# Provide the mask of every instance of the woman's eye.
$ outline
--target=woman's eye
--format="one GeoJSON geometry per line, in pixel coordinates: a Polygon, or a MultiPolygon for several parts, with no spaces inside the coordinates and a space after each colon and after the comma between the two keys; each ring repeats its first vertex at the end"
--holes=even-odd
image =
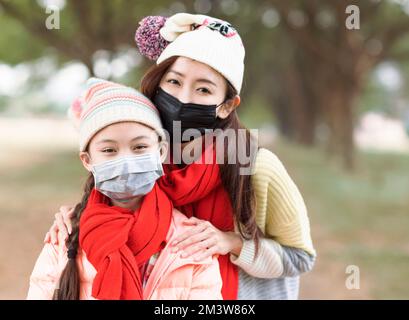
{"type": "Polygon", "coordinates": [[[212,93],[209,91],[211,90],[209,90],[206,88],[199,88],[198,90],[203,93],[208,94],[212,93]]]}
{"type": "Polygon", "coordinates": [[[178,80],[174,79],[170,79],[166,82],[173,84],[179,85],[180,84],[178,80]]]}
{"type": "Polygon", "coordinates": [[[110,153],[115,152],[115,150],[111,148],[106,148],[101,151],[105,153],[110,153]]]}

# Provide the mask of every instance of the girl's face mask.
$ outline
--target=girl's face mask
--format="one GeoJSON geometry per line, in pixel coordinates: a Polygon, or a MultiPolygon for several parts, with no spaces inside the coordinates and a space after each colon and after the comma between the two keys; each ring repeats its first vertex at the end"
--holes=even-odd
{"type": "MultiPolygon", "coordinates": [[[[217,107],[223,104],[224,102],[218,105],[206,105],[191,103],[183,103],[159,87],[153,101],[160,113],[161,119],[164,127],[168,132],[172,142],[172,137],[176,134],[173,131],[173,127],[174,121],[180,121],[181,133],[180,137],[182,138],[185,131],[189,129],[197,129],[201,136],[204,134],[206,129],[215,129],[217,121],[216,111],[217,107]]],[[[191,138],[193,139],[197,137],[196,136],[191,138]]]]}
{"type": "Polygon", "coordinates": [[[135,155],[127,156],[112,160],[107,161],[92,167],[92,172],[94,176],[95,184],[96,189],[108,197],[114,200],[125,202],[136,196],[145,195],[151,191],[157,179],[163,175],[163,171],[159,149],[157,151],[140,155],[135,155]]]}

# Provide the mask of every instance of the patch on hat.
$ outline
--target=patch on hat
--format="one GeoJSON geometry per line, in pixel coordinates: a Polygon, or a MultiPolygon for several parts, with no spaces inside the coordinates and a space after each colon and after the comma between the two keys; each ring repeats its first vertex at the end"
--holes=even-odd
{"type": "Polygon", "coordinates": [[[209,23],[209,19],[205,19],[202,25],[196,25],[192,28],[195,30],[201,26],[205,26],[212,30],[217,31],[221,34],[226,37],[231,37],[236,35],[237,33],[236,29],[229,23],[225,21],[219,20],[215,20],[209,23]]]}

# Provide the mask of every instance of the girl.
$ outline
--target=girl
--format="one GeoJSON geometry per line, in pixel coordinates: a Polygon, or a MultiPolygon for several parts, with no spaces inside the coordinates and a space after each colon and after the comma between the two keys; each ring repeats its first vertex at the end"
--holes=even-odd
{"type": "MultiPolygon", "coordinates": [[[[189,217],[188,223],[195,227],[176,238],[175,247],[198,259],[205,258],[217,253],[223,279],[223,298],[228,299],[298,299],[299,275],[312,269],[316,255],[311,239],[308,215],[302,196],[278,157],[268,150],[260,148],[255,156],[253,175],[240,175],[240,161],[230,164],[226,162],[219,165],[210,165],[202,172],[196,172],[195,168],[188,164],[182,167],[173,165],[165,166],[166,175],[159,180],[161,186],[179,209],[189,217]],[[220,183],[207,185],[212,173],[219,175],[220,183]]],[[[182,132],[192,128],[203,130],[216,128],[238,132],[244,128],[240,123],[236,110],[239,105],[244,69],[244,47],[238,32],[228,23],[208,16],[179,13],[167,19],[162,17],[147,17],[142,20],[136,34],[137,44],[142,54],[157,61],[155,65],[146,73],[141,82],[141,91],[154,101],[161,115],[165,129],[173,133],[173,121],[181,121],[182,132]]],[[[69,208],[63,206],[45,240],[56,242],[57,230],[61,231],[64,238],[70,230],[69,215],[69,208]]],[[[182,144],[182,148],[186,148],[202,139],[198,137],[191,142],[182,144]]],[[[250,139],[247,131],[244,144],[248,147],[250,139]]]]}
{"type": "Polygon", "coordinates": [[[181,253],[172,251],[172,242],[179,235],[191,228],[183,223],[188,219],[172,206],[172,202],[156,181],[163,173],[161,164],[166,157],[167,147],[162,130],[158,111],[150,101],[136,90],[92,77],[87,83],[88,87],[83,100],[74,103],[70,114],[80,122],[80,158],[85,168],[90,172],[81,202],[75,207],[71,222],[73,229],[65,244],[60,238],[60,245],[46,244],[39,257],[30,278],[29,299],[221,299],[221,278],[217,257],[211,257],[197,262],[190,257],[181,257],[181,253]]]}

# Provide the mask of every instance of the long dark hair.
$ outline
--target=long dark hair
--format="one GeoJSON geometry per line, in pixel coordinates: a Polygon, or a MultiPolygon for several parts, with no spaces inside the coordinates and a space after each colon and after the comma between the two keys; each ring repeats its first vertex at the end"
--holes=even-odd
{"type": "MultiPolygon", "coordinates": [[[[80,296],[80,277],[76,259],[69,259],[59,279],[59,287],[54,291],[53,300],[79,300],[80,296]]],[[[81,215],[87,204],[89,196],[94,186],[94,177],[90,172],[84,186],[84,192],[80,203],[77,204],[74,209],[74,213],[71,219],[72,227],[72,231],[67,240],[66,241],[66,247],[71,250],[78,252],[79,246],[79,223],[81,215]]]]}
{"type": "MultiPolygon", "coordinates": [[[[251,182],[251,175],[244,175],[240,174],[241,165],[238,160],[233,164],[229,164],[227,160],[228,152],[227,144],[225,142],[224,149],[225,160],[223,164],[219,164],[222,183],[230,198],[234,216],[239,232],[244,239],[254,239],[256,242],[256,254],[257,256],[259,245],[259,239],[261,232],[256,223],[255,215],[256,209],[256,201],[254,189],[251,182]]],[[[144,95],[153,100],[159,86],[161,80],[171,65],[177,60],[178,56],[174,56],[165,60],[158,65],[154,65],[146,72],[141,81],[140,90],[144,95]]],[[[224,119],[218,119],[216,126],[221,129],[234,129],[237,138],[241,135],[240,131],[245,133],[245,141],[247,152],[249,152],[251,136],[249,131],[240,121],[235,109],[224,119]]],[[[226,78],[227,90],[225,97],[225,101],[234,98],[237,94],[236,90],[226,78]]]]}

